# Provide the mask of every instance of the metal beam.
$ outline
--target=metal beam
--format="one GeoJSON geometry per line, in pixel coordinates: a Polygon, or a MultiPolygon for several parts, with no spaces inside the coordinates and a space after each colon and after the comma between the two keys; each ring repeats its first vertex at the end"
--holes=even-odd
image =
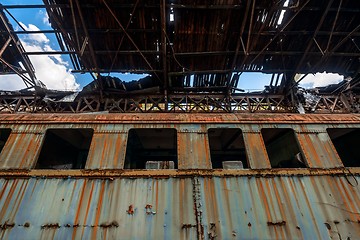
{"type": "MultiPolygon", "coordinates": [[[[125,34],[122,35],[122,36],[117,49],[116,54],[112,61],[110,68],[111,69],[113,69],[113,67],[117,59],[117,57],[119,53],[123,42],[125,37],[125,34]]],[[[130,17],[128,21],[126,26],[125,31],[127,31],[130,25],[136,9],[137,9],[137,8],[139,1],[140,0],[137,0],[132,11],[130,15],[130,17]]],[[[124,31],[121,30],[123,34],[124,32],[124,31]]]]}
{"type": "MultiPolygon", "coordinates": [[[[248,19],[248,15],[250,8],[250,7],[252,0],[249,0],[248,0],[246,4],[245,14],[240,28],[239,36],[237,40],[237,43],[235,51],[231,65],[230,69],[234,69],[235,66],[237,61],[240,48],[241,44],[243,46],[243,50],[245,55],[246,55],[246,50],[242,38],[246,23],[248,19]]],[[[230,73],[227,79],[228,84],[229,83],[231,79],[232,74],[230,73]]],[[[252,1],[256,1],[254,0],[252,1]]]]}
{"type": "Polygon", "coordinates": [[[167,40],[166,35],[167,37],[166,24],[166,0],[161,0],[160,8],[161,24],[161,37],[162,57],[163,73],[164,89],[165,93],[164,91],[165,96],[167,96],[168,86],[168,82],[167,63],[167,40]]]}
{"type": "MultiPolygon", "coordinates": [[[[21,61],[23,64],[25,69],[31,78],[26,80],[28,81],[23,80],[25,81],[24,82],[28,87],[27,83],[28,84],[31,86],[37,86],[36,77],[34,71],[34,69],[28,57],[29,56],[27,56],[23,54],[25,51],[21,43],[11,32],[11,31],[10,27],[9,27],[4,15],[3,12],[0,12],[0,17],[8,33],[9,37],[13,43],[21,57],[22,61],[21,61]]],[[[2,61],[5,61],[3,58],[2,61]]],[[[22,77],[24,80],[26,78],[24,78],[22,77]]],[[[11,68],[13,67],[8,66],[11,68]]],[[[3,62],[6,63],[8,62],[3,62]]]]}
{"type": "MultiPolygon", "coordinates": [[[[296,74],[299,70],[299,69],[302,65],[312,45],[314,39],[316,38],[317,34],[321,27],[325,19],[332,4],[334,0],[330,0],[328,3],[326,8],[321,17],[313,34],[312,38],[310,38],[306,48],[303,55],[301,59],[297,65],[294,72],[293,76],[290,78],[293,79],[296,74]]],[[[323,51],[320,48],[321,52],[323,51]]]]}
{"type": "Polygon", "coordinates": [[[90,38],[89,32],[88,32],[87,28],[83,15],[80,4],[78,0],[74,0],[77,8],[82,27],[85,34],[85,38],[89,39],[88,40],[88,45],[90,53],[91,59],[94,65],[93,66],[95,67],[95,71],[98,75],[96,80],[99,86],[100,91],[100,93],[103,88],[102,83],[100,79],[99,67],[97,61],[95,54],[95,53],[92,42],[90,38]]]}
{"type": "MultiPolygon", "coordinates": [[[[153,68],[150,63],[147,59],[143,54],[137,45],[128,33],[119,20],[116,15],[110,7],[106,2],[106,0],[103,0],[103,2],[120,27],[124,32],[124,33],[128,38],[129,40],[138,51],[144,60],[151,70],[153,70],[153,68]]],[[[154,73],[159,80],[160,80],[159,76],[155,73],[154,73]]]]}

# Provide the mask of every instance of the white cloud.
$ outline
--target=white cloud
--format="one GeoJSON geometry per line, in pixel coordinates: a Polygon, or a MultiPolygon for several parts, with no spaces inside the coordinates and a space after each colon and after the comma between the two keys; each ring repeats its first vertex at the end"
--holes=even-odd
{"type": "MultiPolygon", "coordinates": [[[[29,57],[35,69],[35,73],[38,79],[44,83],[48,89],[63,90],[79,90],[80,85],[76,82],[75,77],[71,74],[71,70],[67,67],[69,66],[68,62],[64,61],[60,55],[30,55],[29,57]]],[[[54,51],[49,44],[50,44],[50,40],[46,36],[45,34],[28,34],[21,40],[24,47],[26,51],[31,52],[54,51]]],[[[5,90],[15,90],[22,89],[26,87],[21,78],[16,75],[8,75],[6,76],[0,76],[0,89],[5,90]]],[[[34,30],[36,31],[40,29],[32,24],[26,25],[21,23],[23,27],[27,30],[34,30]]]]}
{"type": "MultiPolygon", "coordinates": [[[[23,37],[23,41],[28,42],[33,42],[41,44],[42,43],[49,43],[50,41],[46,36],[45,34],[41,33],[37,34],[28,34],[23,37]]],[[[20,23],[23,28],[28,31],[39,31],[40,29],[36,26],[32,24],[27,25],[29,26],[24,25],[26,24],[20,23]]]]}
{"type": "Polygon", "coordinates": [[[47,26],[51,26],[49,21],[49,17],[47,12],[42,10],[39,10],[38,14],[39,16],[42,20],[43,24],[47,26]]]}
{"type": "Polygon", "coordinates": [[[301,86],[306,87],[312,88],[315,87],[321,87],[326,86],[330,84],[334,84],[338,83],[344,79],[345,78],[341,75],[333,73],[328,73],[324,72],[324,73],[308,74],[300,83],[301,86]]]}
{"type": "MultiPolygon", "coordinates": [[[[75,90],[79,89],[79,84],[75,82],[75,77],[71,74],[70,70],[66,68],[67,64],[63,64],[62,59],[59,63],[54,57],[45,55],[34,55],[29,57],[35,69],[35,73],[38,79],[42,81],[46,85],[48,89],[69,90],[75,90]]],[[[23,44],[26,51],[42,51],[41,47],[33,45],[29,45],[24,42],[23,44]]]]}

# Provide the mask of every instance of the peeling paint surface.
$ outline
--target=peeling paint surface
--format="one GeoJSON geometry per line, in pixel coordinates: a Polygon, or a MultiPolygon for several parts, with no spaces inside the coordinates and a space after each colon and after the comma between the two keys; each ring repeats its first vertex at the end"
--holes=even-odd
{"type": "Polygon", "coordinates": [[[328,239],[341,237],[343,239],[358,239],[360,235],[360,213],[359,176],[276,176],[264,178],[247,176],[227,177],[207,177],[197,176],[182,178],[139,178],[89,179],[55,178],[1,179],[0,184],[0,235],[2,239],[86,239],[120,239],[157,239],[328,239]]]}

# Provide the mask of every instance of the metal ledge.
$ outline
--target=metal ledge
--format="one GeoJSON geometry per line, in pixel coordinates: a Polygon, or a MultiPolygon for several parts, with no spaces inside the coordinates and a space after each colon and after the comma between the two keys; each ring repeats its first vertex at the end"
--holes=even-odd
{"type": "Polygon", "coordinates": [[[41,169],[27,170],[12,169],[4,170],[0,170],[0,178],[12,179],[23,178],[79,178],[102,179],[114,180],[116,178],[171,178],[202,177],[269,177],[310,176],[356,176],[360,175],[360,168],[345,168],[323,169],[288,169],[251,169],[233,170],[211,169],[181,170],[126,170],[122,169],[96,170],[45,170],[41,169]]]}

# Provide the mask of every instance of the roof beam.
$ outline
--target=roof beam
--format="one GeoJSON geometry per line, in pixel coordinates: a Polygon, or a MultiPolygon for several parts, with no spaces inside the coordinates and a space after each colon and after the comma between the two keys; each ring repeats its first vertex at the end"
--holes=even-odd
{"type": "MultiPolygon", "coordinates": [[[[296,74],[299,70],[299,69],[302,65],[312,45],[314,40],[315,40],[315,44],[316,42],[315,37],[316,39],[317,34],[321,27],[323,23],[334,0],[329,0],[328,4],[321,18],[318,23],[316,28],[312,36],[309,40],[307,46],[301,59],[297,65],[294,72],[292,77],[290,78],[293,79],[296,74]]],[[[321,48],[320,51],[322,52],[321,48]]],[[[320,48],[319,45],[318,47],[320,48]]]]}
{"type": "Polygon", "coordinates": [[[166,34],[167,36],[166,29],[166,0],[161,0],[160,8],[161,24],[161,37],[162,57],[163,73],[164,83],[164,87],[165,95],[167,95],[168,85],[167,63],[167,43],[166,34]]]}
{"type": "MultiPolygon", "coordinates": [[[[234,69],[235,66],[237,61],[240,48],[242,45],[244,54],[246,55],[247,52],[246,51],[242,37],[248,17],[248,12],[249,14],[250,7],[252,0],[248,0],[246,4],[245,14],[240,28],[239,36],[237,40],[237,43],[234,56],[233,57],[233,61],[232,61],[230,69],[234,69]]],[[[232,76],[230,73],[227,79],[228,84],[229,84],[232,76]]],[[[256,1],[254,0],[253,0],[254,2],[256,1]]]]}
{"type": "MultiPolygon", "coordinates": [[[[7,45],[12,41],[17,50],[21,57],[22,61],[21,61],[23,64],[26,71],[30,77],[30,79],[22,77],[24,75],[19,73],[19,72],[12,67],[11,64],[7,63],[2,57],[1,61],[2,61],[10,68],[15,72],[23,79],[26,86],[28,87],[28,83],[31,86],[37,86],[36,78],[33,67],[28,56],[27,56],[23,54],[25,51],[20,41],[11,33],[11,29],[8,24],[4,14],[1,10],[0,14],[0,18],[4,25],[11,40],[7,45]]],[[[5,51],[5,50],[6,49],[2,50],[5,51]]]]}
{"type": "Polygon", "coordinates": [[[249,65],[253,64],[258,57],[264,52],[265,52],[268,47],[277,37],[281,35],[284,30],[296,17],[310,1],[311,0],[307,0],[304,4],[289,20],[275,36],[271,39],[255,57],[256,58],[253,58],[249,65]]]}
{"type": "MultiPolygon", "coordinates": [[[[137,50],[140,54],[148,66],[149,66],[150,70],[153,70],[153,68],[150,63],[147,59],[143,54],[137,45],[128,33],[119,20],[116,15],[110,7],[106,2],[106,0],[103,0],[103,2],[120,27],[124,32],[124,33],[128,38],[129,40],[137,50]]],[[[159,80],[160,80],[159,76],[155,73],[154,73],[159,80]]]]}
{"type": "MultiPolygon", "coordinates": [[[[112,69],[116,61],[117,57],[119,53],[124,40],[125,34],[123,34],[119,43],[116,53],[116,54],[112,61],[110,69],[112,69]]],[[[140,0],[137,0],[130,15],[130,17],[128,21],[126,26],[125,31],[127,31],[130,25],[136,9],[138,5],[139,1],[140,0]]],[[[123,33],[125,33],[124,32],[121,28],[122,32],[123,33]]]]}
{"type": "Polygon", "coordinates": [[[103,89],[102,83],[100,79],[99,67],[96,58],[95,53],[92,42],[90,38],[89,32],[88,32],[87,28],[83,15],[80,4],[78,0],[74,0],[77,8],[77,12],[78,12],[82,27],[85,34],[85,42],[87,38],[88,47],[90,51],[90,53],[91,59],[94,65],[96,73],[98,74],[97,79],[96,79],[99,85],[100,91],[104,90],[103,89]]]}

